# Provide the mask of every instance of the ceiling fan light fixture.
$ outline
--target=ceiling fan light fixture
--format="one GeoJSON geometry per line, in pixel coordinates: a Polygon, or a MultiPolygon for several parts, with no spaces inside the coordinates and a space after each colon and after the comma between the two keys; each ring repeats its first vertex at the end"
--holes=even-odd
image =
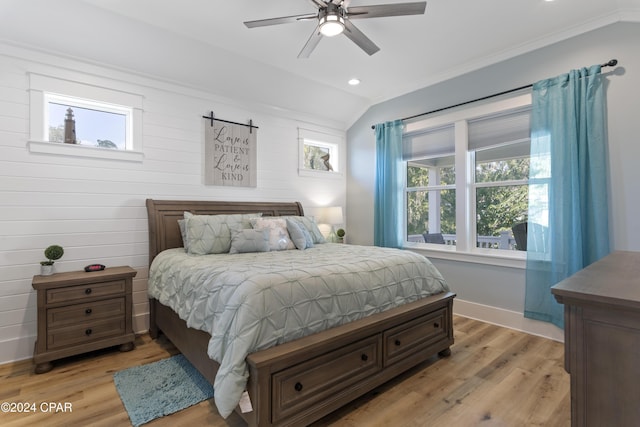
{"type": "Polygon", "coordinates": [[[325,36],[332,37],[340,34],[345,30],[344,22],[344,18],[337,14],[332,14],[328,13],[320,18],[319,23],[320,33],[325,36]]]}

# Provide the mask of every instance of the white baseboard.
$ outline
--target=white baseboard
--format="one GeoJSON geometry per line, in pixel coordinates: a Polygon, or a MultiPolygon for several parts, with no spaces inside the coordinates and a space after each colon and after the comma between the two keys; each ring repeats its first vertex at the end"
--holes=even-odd
{"type": "Polygon", "coordinates": [[[35,335],[32,336],[20,337],[0,342],[0,364],[3,364],[32,358],[36,339],[35,335]]]}
{"type": "Polygon", "coordinates": [[[149,332],[149,312],[140,313],[133,316],[132,323],[132,328],[135,334],[137,335],[149,332]]]}
{"type": "Polygon", "coordinates": [[[564,331],[553,324],[526,318],[522,313],[462,300],[455,298],[453,306],[453,310],[454,314],[470,318],[516,330],[562,342],[564,342],[564,331]]]}

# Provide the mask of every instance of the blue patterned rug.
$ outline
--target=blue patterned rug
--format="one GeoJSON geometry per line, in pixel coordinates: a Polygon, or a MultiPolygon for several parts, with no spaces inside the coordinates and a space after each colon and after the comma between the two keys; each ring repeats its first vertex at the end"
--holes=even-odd
{"type": "Polygon", "coordinates": [[[213,397],[213,387],[186,359],[184,355],[180,354],[169,358],[145,365],[127,369],[114,373],[114,381],[116,388],[127,411],[133,426],[137,427],[160,417],[174,413],[213,397]]]}

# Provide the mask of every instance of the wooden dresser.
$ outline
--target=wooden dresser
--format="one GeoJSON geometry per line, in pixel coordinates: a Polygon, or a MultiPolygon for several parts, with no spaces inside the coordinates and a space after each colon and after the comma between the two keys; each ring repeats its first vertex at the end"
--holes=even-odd
{"type": "Polygon", "coordinates": [[[32,285],[37,291],[37,339],[34,353],[35,373],[44,373],[52,369],[51,361],[73,355],[108,347],[119,345],[122,352],[132,350],[135,337],[132,330],[132,281],[137,272],[130,267],[124,266],[111,268],[96,272],[80,271],[54,274],[49,276],[34,276],[32,285]]]}
{"type": "Polygon", "coordinates": [[[572,426],[640,426],[640,252],[615,252],[591,265],[552,287],[552,292],[558,302],[564,305],[565,333],[565,368],[571,377],[571,410],[572,426]]]}

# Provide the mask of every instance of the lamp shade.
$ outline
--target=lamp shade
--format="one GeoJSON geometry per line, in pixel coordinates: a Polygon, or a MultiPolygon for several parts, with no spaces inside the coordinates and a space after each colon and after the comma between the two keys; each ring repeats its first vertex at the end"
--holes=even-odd
{"type": "Polygon", "coordinates": [[[320,224],[326,224],[335,225],[342,224],[344,220],[343,219],[343,212],[341,206],[337,206],[335,207],[326,207],[321,209],[319,213],[317,222],[320,224]]]}

